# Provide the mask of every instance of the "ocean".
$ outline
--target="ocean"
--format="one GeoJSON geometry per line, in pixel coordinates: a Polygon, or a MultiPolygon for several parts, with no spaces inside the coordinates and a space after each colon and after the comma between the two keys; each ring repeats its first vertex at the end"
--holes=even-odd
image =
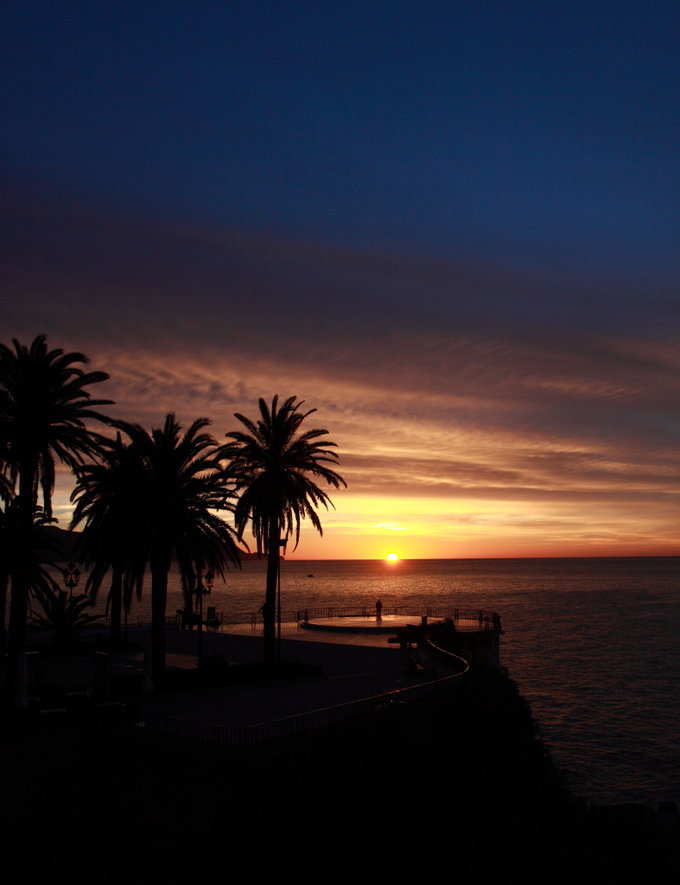
{"type": "MultiPolygon", "coordinates": [[[[480,560],[403,560],[393,565],[380,561],[282,561],[281,594],[283,613],[307,608],[361,606],[373,607],[379,598],[386,612],[392,607],[489,609],[499,613],[502,620],[501,662],[529,702],[547,746],[574,793],[593,803],[642,803],[655,806],[662,801],[680,801],[680,660],[678,634],[680,627],[680,557],[659,558],[508,559],[480,560]]],[[[229,572],[224,583],[218,578],[207,604],[226,614],[257,612],[264,598],[265,562],[245,561],[242,570],[229,572]]],[[[179,577],[171,574],[168,614],[182,607],[179,577]]],[[[143,600],[135,605],[132,616],[149,617],[148,587],[143,600]]]]}

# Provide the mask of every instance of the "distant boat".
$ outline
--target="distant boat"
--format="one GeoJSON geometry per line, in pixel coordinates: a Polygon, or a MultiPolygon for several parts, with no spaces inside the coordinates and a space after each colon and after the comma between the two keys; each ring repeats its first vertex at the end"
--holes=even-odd
{"type": "Polygon", "coordinates": [[[310,573],[306,576],[309,578],[315,577],[314,576],[314,574],[310,573]]]}

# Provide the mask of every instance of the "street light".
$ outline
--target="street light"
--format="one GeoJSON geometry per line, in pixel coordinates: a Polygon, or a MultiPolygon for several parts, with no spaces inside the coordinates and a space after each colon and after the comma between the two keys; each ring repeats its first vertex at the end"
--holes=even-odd
{"type": "Polygon", "coordinates": [[[282,647],[281,624],[281,549],[285,555],[287,544],[287,538],[279,540],[279,556],[277,562],[277,620],[278,624],[277,643],[277,661],[280,663],[282,659],[282,647]]]}
{"type": "Polygon", "coordinates": [[[204,597],[210,594],[213,588],[214,582],[214,576],[213,572],[209,570],[204,574],[202,569],[199,569],[196,575],[196,582],[195,593],[197,597],[199,606],[199,619],[198,628],[199,632],[198,651],[198,665],[200,669],[203,664],[203,601],[204,597]]]}
{"type": "Polygon", "coordinates": [[[69,598],[71,598],[74,590],[76,589],[79,583],[81,572],[77,567],[73,561],[70,561],[67,565],[63,572],[63,576],[64,584],[69,593],[69,598]]]}

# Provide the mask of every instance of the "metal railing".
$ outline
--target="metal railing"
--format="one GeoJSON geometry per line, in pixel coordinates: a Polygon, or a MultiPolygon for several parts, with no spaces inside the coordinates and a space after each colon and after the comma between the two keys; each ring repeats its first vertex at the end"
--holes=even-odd
{"type": "MultiPolygon", "coordinates": [[[[393,618],[415,618],[419,624],[423,616],[437,620],[449,619],[453,621],[457,629],[488,630],[501,630],[500,616],[495,612],[487,610],[434,607],[416,608],[412,606],[390,606],[384,605],[381,612],[381,619],[386,620],[393,618]]],[[[344,607],[340,606],[323,606],[281,611],[280,617],[281,623],[306,623],[313,620],[338,618],[342,619],[353,618],[376,619],[375,607],[367,606],[344,607]]],[[[251,625],[254,629],[263,626],[263,617],[261,612],[244,611],[227,613],[217,611],[212,623],[204,623],[208,629],[218,629],[233,626],[251,625]]],[[[123,629],[136,629],[152,627],[150,618],[139,617],[129,618],[123,629]]],[[[166,626],[181,626],[183,616],[179,612],[166,615],[166,626]]],[[[102,622],[94,627],[93,632],[109,625],[110,619],[107,614],[102,622]]]]}
{"type": "MultiPolygon", "coordinates": [[[[419,623],[423,616],[437,620],[451,619],[457,627],[467,627],[471,629],[484,630],[500,629],[500,618],[498,614],[489,610],[433,607],[416,608],[412,606],[391,606],[383,605],[381,612],[381,619],[414,617],[419,623]]],[[[281,623],[306,623],[313,620],[326,619],[344,619],[353,618],[376,619],[375,606],[324,606],[282,611],[280,617],[281,623]]],[[[219,626],[240,625],[249,624],[255,628],[263,624],[262,612],[237,612],[229,613],[217,612],[216,616],[219,626]]]]}

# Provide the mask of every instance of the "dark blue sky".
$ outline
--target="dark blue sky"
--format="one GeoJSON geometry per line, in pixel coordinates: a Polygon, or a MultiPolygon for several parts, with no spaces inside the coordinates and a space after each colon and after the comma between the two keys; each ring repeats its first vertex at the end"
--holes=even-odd
{"type": "Polygon", "coordinates": [[[332,555],[373,555],[381,538],[401,537],[404,555],[511,555],[530,552],[666,552],[677,548],[680,199],[678,183],[680,6],[675,2],[276,2],[10,2],[2,6],[0,185],[2,294],[1,341],[47,332],[51,345],[83,350],[112,375],[109,392],[123,416],[157,426],[172,408],[186,421],[204,413],[226,432],[236,410],[251,414],[258,396],[297,394],[314,406],[339,443],[349,488],[330,523],[332,555]]]}
{"type": "Polygon", "coordinates": [[[3,158],[11,172],[141,213],[158,212],[204,219],[232,228],[266,230],[355,245],[398,248],[442,256],[502,257],[529,264],[582,262],[598,269],[613,262],[632,274],[659,272],[659,265],[677,264],[679,52],[680,7],[675,3],[521,2],[376,3],[262,2],[201,3],[67,2],[7,3],[3,17],[3,158]]]}

